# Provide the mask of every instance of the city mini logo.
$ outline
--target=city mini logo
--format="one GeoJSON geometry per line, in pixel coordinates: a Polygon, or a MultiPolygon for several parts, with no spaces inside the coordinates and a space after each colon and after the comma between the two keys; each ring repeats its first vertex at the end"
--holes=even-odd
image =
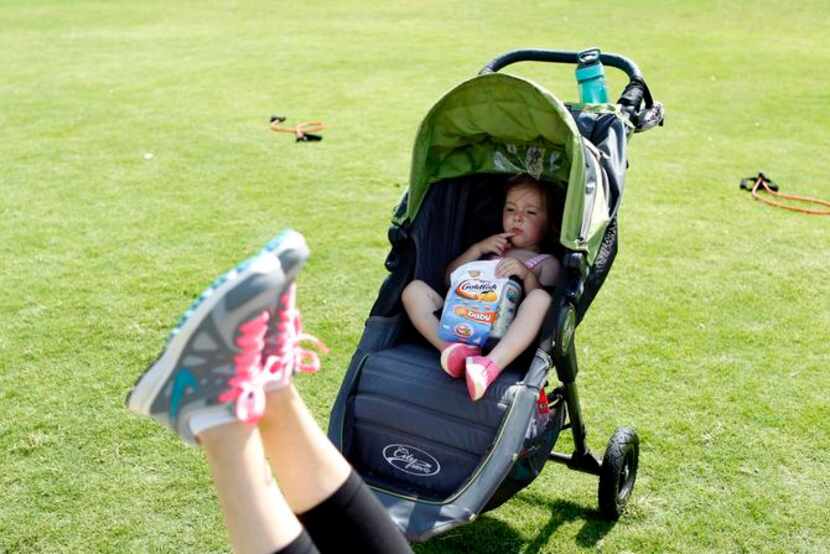
{"type": "Polygon", "coordinates": [[[412,446],[401,444],[389,444],[383,450],[383,457],[388,463],[397,469],[411,475],[422,477],[430,477],[438,474],[441,468],[439,462],[432,456],[426,452],[418,448],[412,446]]]}

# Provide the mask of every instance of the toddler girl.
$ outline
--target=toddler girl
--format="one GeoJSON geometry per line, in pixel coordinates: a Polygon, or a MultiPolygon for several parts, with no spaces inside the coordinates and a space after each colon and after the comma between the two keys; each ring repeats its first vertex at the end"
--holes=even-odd
{"type": "Polygon", "coordinates": [[[465,374],[468,392],[472,400],[479,400],[504,368],[527,348],[538,332],[551,301],[550,295],[541,288],[556,285],[561,266],[555,257],[541,253],[541,245],[552,231],[550,211],[553,204],[549,190],[529,175],[522,174],[511,179],[507,184],[505,202],[502,213],[503,231],[474,244],[447,266],[446,277],[463,264],[483,258],[500,260],[496,269],[496,276],[500,278],[515,276],[523,283],[525,295],[514,320],[505,335],[487,355],[483,357],[479,347],[462,343],[447,343],[438,337],[439,321],[434,313],[442,307],[444,299],[424,281],[414,280],[404,290],[402,296],[403,305],[415,328],[433,345],[441,351],[441,365],[443,370],[455,379],[465,374]]]}

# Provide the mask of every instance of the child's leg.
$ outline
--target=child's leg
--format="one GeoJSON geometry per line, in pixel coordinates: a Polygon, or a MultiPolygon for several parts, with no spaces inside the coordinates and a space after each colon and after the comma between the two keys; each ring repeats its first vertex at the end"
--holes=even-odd
{"type": "Polygon", "coordinates": [[[479,347],[460,343],[451,343],[441,340],[438,335],[440,322],[434,313],[443,306],[443,298],[423,281],[414,280],[403,290],[402,299],[406,311],[411,321],[417,330],[437,349],[441,352],[441,367],[449,375],[454,378],[460,378],[463,374],[466,357],[479,355],[480,351],[479,347]]]}
{"type": "Polygon", "coordinates": [[[517,358],[527,348],[538,333],[551,302],[550,294],[541,289],[535,289],[529,293],[519,307],[516,317],[509,327],[505,335],[497,344],[487,356],[501,368],[505,367],[517,358]]]}
{"type": "Polygon", "coordinates": [[[256,427],[241,423],[231,423],[205,430],[199,437],[212,473],[234,552],[258,554],[275,552],[298,540],[303,530],[272,477],[270,469],[265,461],[262,442],[256,427]]]}
{"type": "Polygon", "coordinates": [[[487,389],[496,379],[503,369],[518,357],[530,344],[537,334],[540,328],[551,302],[551,296],[541,289],[537,289],[530,292],[520,306],[515,319],[510,325],[506,334],[486,357],[474,356],[467,359],[466,368],[466,374],[467,386],[470,397],[474,400],[478,400],[483,397],[487,389]]]}
{"type": "Polygon", "coordinates": [[[386,554],[411,553],[409,545],[377,499],[319,427],[293,385],[268,393],[265,414],[259,424],[267,456],[287,501],[321,552],[335,551],[386,554]]]}
{"type": "Polygon", "coordinates": [[[402,294],[402,301],[405,309],[411,321],[417,330],[438,350],[442,350],[449,344],[438,337],[439,321],[433,313],[443,307],[443,299],[439,294],[423,281],[414,280],[404,290],[402,294]]]}

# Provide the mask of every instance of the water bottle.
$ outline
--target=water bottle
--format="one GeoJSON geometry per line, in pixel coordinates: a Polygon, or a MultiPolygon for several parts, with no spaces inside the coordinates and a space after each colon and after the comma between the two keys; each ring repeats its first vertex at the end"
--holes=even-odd
{"type": "Polygon", "coordinates": [[[496,317],[490,330],[489,339],[493,341],[503,338],[507,331],[515,316],[523,295],[523,285],[521,280],[515,275],[511,275],[503,287],[501,296],[496,309],[496,317]]]}
{"type": "Polygon", "coordinates": [[[577,53],[578,64],[576,70],[576,77],[578,85],[580,97],[580,102],[584,104],[593,103],[608,103],[608,97],[604,75],[604,69],[600,59],[600,51],[597,47],[577,53]]]}

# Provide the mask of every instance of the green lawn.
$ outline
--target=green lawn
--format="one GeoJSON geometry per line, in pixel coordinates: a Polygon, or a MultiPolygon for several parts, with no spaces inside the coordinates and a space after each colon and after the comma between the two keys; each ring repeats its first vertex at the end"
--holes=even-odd
{"type": "MultiPolygon", "coordinates": [[[[595,478],[552,464],[530,488],[479,521],[416,548],[417,553],[506,552],[830,552],[830,399],[830,220],[767,208],[737,189],[738,180],[763,168],[788,191],[830,198],[827,2],[607,2],[389,2],[367,7],[363,2],[74,2],[5,0],[0,6],[0,257],[0,552],[225,552],[225,533],[202,455],[151,422],[132,416],[122,407],[125,393],[158,351],[177,317],[212,279],[288,225],[305,233],[314,253],[299,285],[306,327],[333,347],[321,374],[298,381],[323,426],[384,272],[387,223],[408,179],[411,147],[419,121],[438,98],[501,52],[520,47],[578,49],[596,45],[634,58],[667,110],[666,127],[633,138],[622,214],[620,256],[578,334],[581,391],[590,444],[599,452],[617,425],[636,426],[642,443],[640,474],[629,511],[615,526],[597,518],[595,478]],[[321,118],[329,127],[321,144],[299,144],[267,130],[271,113],[287,115],[291,122],[321,118]]],[[[572,68],[523,64],[516,71],[540,81],[566,101],[576,96],[572,68]]]]}

